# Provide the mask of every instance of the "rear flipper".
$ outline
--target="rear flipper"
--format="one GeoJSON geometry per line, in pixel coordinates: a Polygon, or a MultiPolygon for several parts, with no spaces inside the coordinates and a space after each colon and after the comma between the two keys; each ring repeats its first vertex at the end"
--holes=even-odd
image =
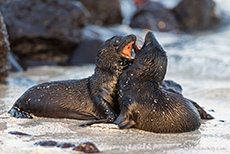
{"type": "Polygon", "coordinates": [[[11,116],[11,117],[20,118],[32,119],[33,118],[30,114],[19,109],[18,107],[14,106],[9,110],[8,114],[9,112],[11,116]]]}
{"type": "Polygon", "coordinates": [[[203,119],[210,120],[215,118],[209,114],[195,102],[189,99],[186,100],[188,100],[196,107],[200,115],[201,119],[203,119]]]}
{"type": "Polygon", "coordinates": [[[182,89],[181,85],[171,80],[163,80],[163,81],[160,86],[162,86],[162,88],[168,91],[180,94],[182,93],[182,89]]]}

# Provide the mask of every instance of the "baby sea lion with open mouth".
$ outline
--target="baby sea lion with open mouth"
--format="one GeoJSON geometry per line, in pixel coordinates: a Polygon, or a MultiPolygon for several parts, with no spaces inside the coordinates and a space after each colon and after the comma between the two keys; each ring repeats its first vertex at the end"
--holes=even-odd
{"type": "Polygon", "coordinates": [[[116,96],[116,87],[119,77],[124,69],[129,65],[132,60],[131,53],[132,47],[136,40],[136,35],[129,35],[124,37],[120,36],[115,36],[107,40],[101,47],[98,52],[96,59],[96,67],[93,75],[87,78],[79,80],[74,80],[58,81],[48,82],[44,83],[34,86],[26,91],[15,103],[9,112],[12,117],[21,118],[32,118],[32,115],[43,117],[64,118],[69,118],[85,120],[92,119],[101,119],[114,118],[119,109],[115,98],[116,96]]]}
{"type": "Polygon", "coordinates": [[[119,102],[121,111],[118,117],[115,122],[121,129],[134,127],[142,130],[154,132],[159,133],[173,133],[186,132],[195,130],[199,128],[201,124],[201,117],[196,107],[200,106],[194,106],[192,102],[182,96],[180,87],[175,87],[175,85],[171,85],[165,81],[163,82],[166,73],[167,67],[167,57],[166,53],[157,41],[152,33],[153,32],[148,32],[145,38],[145,41],[143,46],[140,50],[136,48],[135,51],[136,55],[132,65],[127,68],[122,74],[120,78],[119,85],[120,91],[119,98],[119,102]]]}

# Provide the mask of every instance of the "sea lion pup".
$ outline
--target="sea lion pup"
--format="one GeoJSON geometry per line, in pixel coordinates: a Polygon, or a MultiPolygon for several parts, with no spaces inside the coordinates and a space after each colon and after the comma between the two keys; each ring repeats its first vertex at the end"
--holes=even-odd
{"type": "Polygon", "coordinates": [[[118,109],[118,103],[115,103],[114,99],[116,96],[116,92],[115,92],[118,79],[122,72],[122,70],[128,66],[132,60],[131,54],[132,46],[136,40],[136,35],[129,35],[124,37],[120,36],[115,36],[107,40],[101,47],[98,52],[96,59],[96,65],[95,70],[93,75],[87,78],[79,80],[74,80],[58,81],[48,82],[44,83],[34,86],[26,91],[15,103],[9,112],[12,117],[21,118],[32,118],[32,114],[36,116],[44,117],[63,118],[70,118],[83,120],[94,119],[101,119],[114,118],[116,115],[115,111],[118,109]]]}
{"type": "Polygon", "coordinates": [[[133,127],[143,130],[148,131],[159,133],[173,133],[186,132],[195,130],[199,128],[201,124],[201,118],[196,108],[189,100],[185,98],[180,94],[176,92],[171,91],[166,88],[162,88],[161,84],[165,76],[167,67],[167,58],[166,53],[157,41],[151,31],[146,34],[145,41],[143,47],[139,50],[135,49],[136,51],[136,55],[132,65],[127,68],[123,73],[120,78],[119,84],[120,88],[120,93],[119,102],[121,110],[120,114],[115,122],[121,129],[133,127]]]}

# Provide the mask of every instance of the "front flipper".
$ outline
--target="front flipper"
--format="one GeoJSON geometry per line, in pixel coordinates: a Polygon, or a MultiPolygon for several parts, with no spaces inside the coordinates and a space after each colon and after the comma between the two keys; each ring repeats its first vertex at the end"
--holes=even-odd
{"type": "Polygon", "coordinates": [[[119,116],[115,122],[113,123],[117,124],[120,129],[127,129],[133,127],[136,123],[134,121],[127,118],[121,115],[119,115],[119,116]]]}
{"type": "Polygon", "coordinates": [[[134,121],[133,117],[129,111],[128,113],[128,109],[125,109],[127,108],[123,106],[123,108],[120,114],[117,119],[114,123],[117,124],[120,129],[127,129],[132,127],[135,126],[136,122],[134,121]]]}
{"type": "Polygon", "coordinates": [[[95,103],[95,112],[97,120],[86,123],[80,125],[80,127],[85,127],[90,126],[97,123],[111,123],[115,121],[115,119],[117,116],[112,108],[110,104],[101,97],[96,101],[94,101],[99,103],[95,103]]]}
{"type": "Polygon", "coordinates": [[[114,111],[109,103],[102,98],[100,98],[100,101],[96,101],[94,102],[99,102],[95,104],[95,111],[96,115],[100,118],[98,119],[109,119],[117,117],[116,113],[114,111]]]}
{"type": "Polygon", "coordinates": [[[30,114],[19,109],[18,107],[14,106],[13,106],[8,113],[10,113],[11,117],[20,118],[32,119],[33,118],[30,114]]]}
{"type": "Polygon", "coordinates": [[[115,117],[111,118],[105,119],[96,120],[91,122],[85,123],[80,125],[80,127],[85,127],[90,126],[94,124],[103,123],[113,123],[115,119],[115,117]]]}
{"type": "Polygon", "coordinates": [[[188,100],[196,107],[200,115],[201,119],[203,119],[210,120],[215,118],[209,114],[195,102],[193,100],[187,99],[188,100]]]}
{"type": "Polygon", "coordinates": [[[121,129],[127,129],[132,127],[136,124],[133,120],[123,119],[124,120],[120,120],[115,122],[119,127],[121,129]]]}

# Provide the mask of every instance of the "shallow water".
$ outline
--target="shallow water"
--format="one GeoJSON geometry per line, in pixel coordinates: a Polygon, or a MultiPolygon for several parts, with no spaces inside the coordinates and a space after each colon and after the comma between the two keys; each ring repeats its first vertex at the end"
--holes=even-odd
{"type": "MultiPolygon", "coordinates": [[[[50,148],[46,148],[34,145],[35,142],[43,140],[54,140],[58,142],[69,142],[77,145],[82,142],[91,141],[104,153],[201,153],[230,153],[230,149],[229,145],[230,141],[230,66],[230,25],[225,26],[203,33],[199,33],[192,35],[161,33],[155,33],[157,38],[167,52],[169,60],[168,69],[166,78],[171,79],[181,84],[183,88],[183,94],[187,97],[196,101],[207,111],[216,118],[213,120],[203,121],[199,130],[192,132],[177,134],[159,134],[141,131],[136,129],[122,130],[117,129],[115,125],[109,124],[101,124],[81,129],[78,125],[83,123],[83,121],[64,119],[39,118],[29,119],[17,119],[9,117],[7,112],[19,96],[28,88],[38,83],[49,81],[81,78],[86,77],[92,74],[95,66],[90,65],[79,67],[42,67],[32,68],[25,72],[21,73],[11,73],[8,79],[9,85],[0,85],[0,153],[29,153],[33,154],[52,153],[77,153],[70,149],[50,148]],[[10,131],[19,131],[33,135],[31,136],[16,136],[7,133],[10,131]]],[[[224,6],[220,6],[224,9],[230,7],[226,1],[224,6]]],[[[226,9],[226,16],[230,13],[226,9]]]]}

